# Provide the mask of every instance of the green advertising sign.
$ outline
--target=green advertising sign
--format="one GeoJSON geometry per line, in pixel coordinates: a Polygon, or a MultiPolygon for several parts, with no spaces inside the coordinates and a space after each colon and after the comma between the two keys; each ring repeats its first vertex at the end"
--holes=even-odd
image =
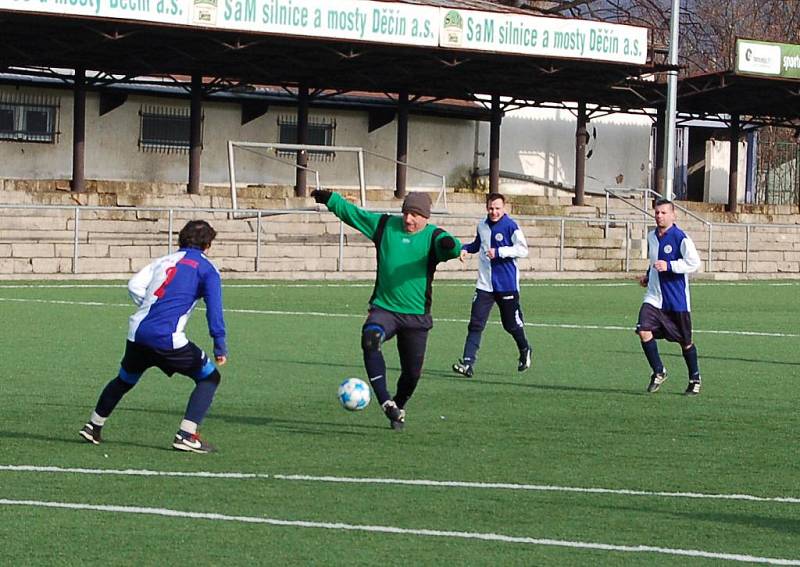
{"type": "Polygon", "coordinates": [[[736,39],[736,63],[735,70],[736,74],[760,75],[796,79],[800,79],[800,45],[750,40],[736,39]]]}

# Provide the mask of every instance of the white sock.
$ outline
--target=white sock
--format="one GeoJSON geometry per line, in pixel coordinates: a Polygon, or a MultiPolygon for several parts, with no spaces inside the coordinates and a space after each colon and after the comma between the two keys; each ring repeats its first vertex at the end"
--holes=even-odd
{"type": "Polygon", "coordinates": [[[195,422],[183,419],[180,425],[180,429],[188,433],[192,434],[196,434],[198,425],[195,422]]]}
{"type": "Polygon", "coordinates": [[[90,417],[90,423],[91,423],[100,427],[102,427],[106,421],[107,417],[103,417],[98,414],[94,411],[93,411],[90,417]]]}

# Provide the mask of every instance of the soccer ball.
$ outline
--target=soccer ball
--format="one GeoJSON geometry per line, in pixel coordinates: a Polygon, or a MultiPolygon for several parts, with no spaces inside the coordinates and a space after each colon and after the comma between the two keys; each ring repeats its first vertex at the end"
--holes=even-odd
{"type": "Polygon", "coordinates": [[[355,411],[362,410],[368,406],[371,398],[369,386],[364,381],[357,378],[347,378],[339,385],[337,396],[342,406],[349,411],[355,411]]]}

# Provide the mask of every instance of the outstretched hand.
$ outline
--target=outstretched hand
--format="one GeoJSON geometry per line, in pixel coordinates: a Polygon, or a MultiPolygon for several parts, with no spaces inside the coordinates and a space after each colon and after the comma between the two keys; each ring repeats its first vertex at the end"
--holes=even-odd
{"type": "Polygon", "coordinates": [[[216,362],[219,366],[223,366],[227,361],[227,355],[218,355],[220,356],[215,356],[215,360],[216,362]]]}
{"type": "Polygon", "coordinates": [[[327,205],[328,202],[332,194],[331,190],[319,189],[314,189],[309,195],[314,198],[315,202],[318,203],[327,205]]]}

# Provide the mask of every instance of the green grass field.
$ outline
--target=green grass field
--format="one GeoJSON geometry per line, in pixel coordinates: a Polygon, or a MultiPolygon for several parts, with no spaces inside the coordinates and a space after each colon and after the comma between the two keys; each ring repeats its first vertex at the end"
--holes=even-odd
{"type": "MultiPolygon", "coordinates": [[[[670,377],[659,394],[645,394],[649,371],[633,329],[643,291],[633,282],[531,283],[522,289],[523,305],[535,351],[532,371],[517,374],[514,342],[502,330],[496,310],[484,339],[474,379],[454,375],[449,367],[462,352],[473,282],[437,282],[434,287],[434,319],[423,380],[409,406],[405,432],[392,432],[376,403],[356,414],[344,411],[334,398],[339,381],[348,376],[363,377],[359,332],[372,284],[301,284],[236,280],[224,286],[231,359],[202,433],[221,450],[208,456],[173,452],[169,446],[192,386],[191,380],[150,370],[109,419],[101,446],[86,445],[77,436],[105,383],[117,373],[132,306],[120,282],[0,283],[3,338],[0,342],[0,563],[4,565],[427,565],[706,565],[742,561],[800,565],[800,485],[798,387],[800,376],[799,282],[695,283],[691,301],[705,390],[696,399],[683,396],[687,373],[677,345],[660,343],[670,377]]],[[[210,350],[203,312],[194,313],[189,336],[210,350]]],[[[393,340],[385,348],[393,384],[399,369],[393,340]]]]}

